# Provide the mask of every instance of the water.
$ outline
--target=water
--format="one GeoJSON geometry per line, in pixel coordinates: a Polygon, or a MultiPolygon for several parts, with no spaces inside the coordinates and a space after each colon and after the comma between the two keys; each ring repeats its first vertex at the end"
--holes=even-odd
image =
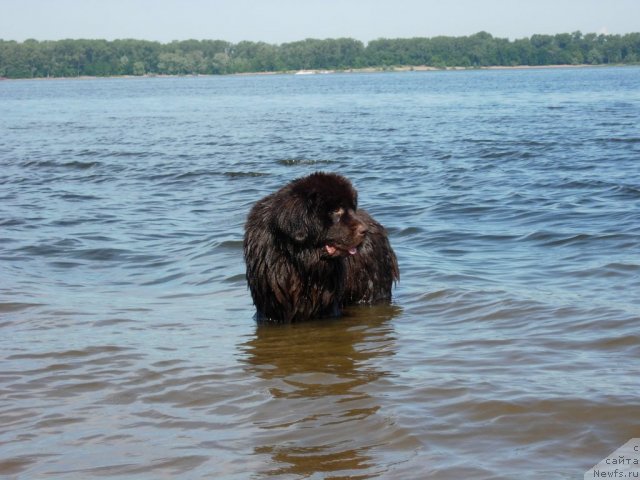
{"type": "Polygon", "coordinates": [[[574,479],[629,439],[640,436],[640,333],[640,68],[620,68],[185,78],[110,79],[0,82],[0,409],[0,475],[18,478],[315,478],[520,478],[574,479]],[[387,226],[400,263],[401,275],[393,306],[350,309],[344,318],[287,326],[257,326],[245,281],[241,245],[244,218],[253,202],[292,179],[317,170],[338,171],[349,177],[360,191],[360,202],[387,226]]]}

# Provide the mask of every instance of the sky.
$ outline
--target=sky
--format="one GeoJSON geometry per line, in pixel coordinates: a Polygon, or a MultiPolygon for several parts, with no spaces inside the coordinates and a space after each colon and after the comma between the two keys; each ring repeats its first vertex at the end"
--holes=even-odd
{"type": "Polygon", "coordinates": [[[497,37],[513,39],[527,37],[537,33],[544,34],[569,33],[579,30],[583,33],[621,34],[640,31],[640,0],[0,0],[0,39],[23,41],[30,38],[41,40],[57,40],[67,38],[105,39],[132,38],[166,42],[189,39],[219,39],[235,43],[246,40],[277,44],[309,38],[331,38],[350,37],[366,42],[379,38],[431,37],[440,35],[461,36],[486,31],[497,37]]]}

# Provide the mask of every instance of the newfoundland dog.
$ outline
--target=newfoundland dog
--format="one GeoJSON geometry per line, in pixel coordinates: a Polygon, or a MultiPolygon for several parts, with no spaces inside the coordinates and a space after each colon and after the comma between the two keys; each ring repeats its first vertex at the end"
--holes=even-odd
{"type": "Polygon", "coordinates": [[[390,302],[393,283],[399,279],[397,259],[389,243],[385,229],[365,211],[357,209],[357,192],[346,178],[336,174],[319,172],[295,180],[259,201],[251,209],[245,226],[244,255],[247,268],[246,275],[259,321],[292,322],[318,317],[339,316],[343,306],[348,304],[390,302]]]}

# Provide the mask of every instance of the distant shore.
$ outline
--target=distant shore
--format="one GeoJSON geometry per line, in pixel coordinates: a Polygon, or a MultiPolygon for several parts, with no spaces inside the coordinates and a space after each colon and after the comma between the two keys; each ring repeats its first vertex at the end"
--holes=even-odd
{"type": "Polygon", "coordinates": [[[231,42],[210,39],[173,41],[168,43],[135,39],[84,39],[7,41],[0,39],[0,76],[13,79],[49,77],[107,77],[156,75],[163,76],[231,75],[248,72],[252,75],[294,74],[303,69],[302,74],[352,72],[469,70],[474,69],[570,68],[587,65],[640,65],[640,32],[615,35],[576,32],[551,35],[538,34],[514,40],[496,37],[483,30],[471,35],[400,38],[379,38],[365,43],[352,38],[307,39],[278,44],[251,41],[231,42]]]}
{"type": "Polygon", "coordinates": [[[254,76],[291,75],[312,75],[356,73],[430,72],[488,70],[520,70],[553,69],[599,68],[636,66],[638,65],[620,64],[556,64],[550,65],[483,66],[479,67],[437,67],[424,65],[420,66],[399,66],[354,68],[329,70],[323,69],[313,69],[278,71],[248,72],[221,74],[178,74],[174,75],[164,74],[124,75],[100,76],[89,76],[85,75],[79,76],[57,77],[9,78],[0,77],[0,81],[47,80],[81,80],[104,79],[126,79],[159,78],[204,77],[254,76]]]}
{"type": "Polygon", "coordinates": [[[381,67],[371,67],[352,69],[324,71],[325,70],[311,71],[315,73],[372,73],[383,72],[440,71],[456,71],[479,70],[504,70],[537,69],[580,68],[626,66],[626,65],[599,64],[595,65],[585,64],[559,64],[555,65],[538,65],[494,66],[468,67],[455,66],[451,67],[437,67],[424,65],[420,66],[403,66],[381,67]]]}

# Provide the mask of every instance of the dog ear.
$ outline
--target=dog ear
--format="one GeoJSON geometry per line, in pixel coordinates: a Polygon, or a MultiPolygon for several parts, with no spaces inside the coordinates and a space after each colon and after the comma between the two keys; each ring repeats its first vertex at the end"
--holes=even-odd
{"type": "Polygon", "coordinates": [[[313,243],[319,235],[322,227],[319,223],[316,212],[314,212],[310,203],[299,197],[291,196],[284,201],[283,204],[278,206],[274,216],[274,220],[275,228],[297,243],[313,243]]]}
{"type": "Polygon", "coordinates": [[[309,214],[306,212],[307,208],[300,199],[293,197],[289,197],[280,205],[276,206],[277,210],[274,216],[275,228],[297,243],[304,243],[309,236],[305,223],[305,217],[309,214]]]}

